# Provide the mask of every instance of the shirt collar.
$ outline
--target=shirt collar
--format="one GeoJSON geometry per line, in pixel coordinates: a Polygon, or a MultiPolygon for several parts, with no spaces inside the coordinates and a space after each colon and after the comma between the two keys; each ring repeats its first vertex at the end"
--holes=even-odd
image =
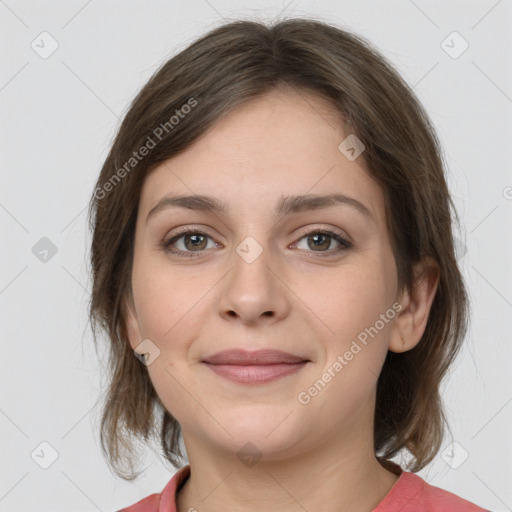
{"type": "Polygon", "coordinates": [[[190,465],[186,465],[178,470],[164,488],[162,492],[158,512],[177,512],[176,500],[176,496],[178,492],[190,475],[190,465]]]}

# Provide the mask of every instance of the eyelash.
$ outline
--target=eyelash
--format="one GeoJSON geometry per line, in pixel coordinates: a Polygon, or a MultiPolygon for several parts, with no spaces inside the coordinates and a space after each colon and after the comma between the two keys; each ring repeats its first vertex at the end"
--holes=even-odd
{"type": "MultiPolygon", "coordinates": [[[[164,239],[160,244],[161,248],[165,251],[179,257],[200,257],[200,253],[204,252],[204,250],[198,251],[183,251],[170,249],[170,247],[174,242],[187,235],[191,235],[196,234],[203,235],[213,240],[214,239],[202,231],[191,229],[179,233],[168,239],[164,239]]],[[[298,242],[314,234],[326,235],[340,243],[340,247],[333,250],[325,251],[325,256],[321,254],[321,250],[318,256],[307,256],[314,258],[321,257],[319,258],[331,256],[351,248],[352,244],[333,231],[316,229],[305,233],[297,240],[298,242]]],[[[309,252],[317,252],[315,251],[306,251],[309,252]]]]}

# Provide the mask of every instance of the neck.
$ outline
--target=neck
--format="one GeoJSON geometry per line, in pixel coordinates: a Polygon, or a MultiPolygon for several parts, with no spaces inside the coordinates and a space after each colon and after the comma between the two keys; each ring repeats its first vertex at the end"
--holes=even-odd
{"type": "Polygon", "coordinates": [[[184,435],[192,473],[177,495],[177,511],[202,510],[230,512],[246,512],[259,511],[273,512],[313,510],[317,511],[334,510],[341,512],[370,512],[378,505],[396,482],[399,476],[380,466],[373,453],[373,442],[362,443],[360,435],[350,439],[343,439],[343,446],[338,449],[333,445],[332,438],[323,444],[316,445],[307,453],[301,452],[294,456],[272,460],[261,459],[253,465],[245,465],[233,454],[213,452],[196,439],[187,441],[184,435]]]}

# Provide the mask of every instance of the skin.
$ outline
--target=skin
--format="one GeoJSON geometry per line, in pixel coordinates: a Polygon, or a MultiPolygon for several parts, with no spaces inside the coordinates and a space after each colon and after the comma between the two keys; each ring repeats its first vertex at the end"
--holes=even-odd
{"type": "Polygon", "coordinates": [[[348,136],[329,102],[308,92],[280,88],[241,105],[221,120],[189,149],[154,169],[146,179],[141,193],[136,230],[132,280],[133,294],[125,302],[130,346],[141,354],[141,340],[149,339],[161,352],[147,367],[151,381],[167,410],[180,422],[192,473],[177,496],[178,512],[194,508],[199,511],[372,511],[395,484],[398,477],[382,467],[374,457],[373,422],[377,379],[388,350],[399,352],[413,348],[422,337],[439,279],[438,266],[427,258],[417,268],[428,266],[433,270],[410,292],[398,293],[396,268],[385,221],[384,198],[378,184],[366,173],[362,157],[350,162],[337,147],[348,136]],[[200,361],[207,356],[233,347],[251,350],[274,348],[305,357],[311,361],[297,373],[257,386],[235,383],[215,374],[200,361]],[[365,204],[376,219],[372,223],[350,206],[336,205],[324,210],[302,211],[276,221],[272,213],[278,198],[290,194],[326,194],[338,191],[365,204]],[[331,381],[305,405],[297,400],[299,393],[308,390],[365,329],[373,325],[396,301],[403,307],[331,381]],[[147,214],[163,196],[175,194],[209,194],[229,203],[229,214],[202,212],[181,208],[166,209],[146,223],[147,214]],[[159,245],[181,226],[200,229],[207,237],[197,250],[186,236],[175,241],[172,248],[199,255],[191,258],[168,253],[159,245]],[[329,237],[317,249],[310,237],[329,228],[352,242],[352,247],[335,253],[340,244],[329,237]],[[250,264],[235,250],[248,235],[257,241],[263,252],[250,264]],[[250,441],[263,457],[249,468],[236,454],[250,441]]]}

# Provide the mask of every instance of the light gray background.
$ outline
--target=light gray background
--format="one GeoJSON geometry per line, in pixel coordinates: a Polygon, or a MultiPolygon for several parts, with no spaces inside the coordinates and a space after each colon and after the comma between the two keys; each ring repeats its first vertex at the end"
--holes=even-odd
{"type": "Polygon", "coordinates": [[[263,19],[310,15],[352,30],[369,39],[394,63],[426,107],[440,135],[449,165],[449,181],[463,224],[459,256],[471,295],[473,318],[466,345],[443,388],[453,437],[448,434],[437,460],[419,474],[429,482],[495,511],[512,510],[512,386],[511,374],[512,347],[509,322],[512,315],[511,242],[512,200],[511,150],[512,132],[512,78],[511,67],[512,1],[329,1],[325,0],[281,2],[219,0],[163,1],[29,1],[0,0],[1,67],[0,80],[2,186],[0,190],[1,259],[0,300],[3,350],[0,411],[1,447],[0,511],[114,511],[162,489],[174,471],[163,466],[156,449],[148,450],[146,471],[137,482],[128,483],[112,475],[102,457],[97,434],[99,411],[93,408],[100,391],[101,373],[85,318],[90,285],[86,264],[90,240],[86,222],[86,205],[116,129],[134,95],[161,63],[222,21],[237,18],[263,19]],[[58,252],[44,263],[31,250],[45,236],[56,246],[58,252]],[[51,40],[40,41],[45,30],[58,42],[58,49],[45,60],[31,48],[32,41],[49,51],[51,40]],[[455,30],[470,44],[467,50],[455,59],[444,50],[459,53],[463,41],[450,34],[455,30]],[[40,467],[52,454],[45,440],[59,455],[48,469],[40,467]]]}

